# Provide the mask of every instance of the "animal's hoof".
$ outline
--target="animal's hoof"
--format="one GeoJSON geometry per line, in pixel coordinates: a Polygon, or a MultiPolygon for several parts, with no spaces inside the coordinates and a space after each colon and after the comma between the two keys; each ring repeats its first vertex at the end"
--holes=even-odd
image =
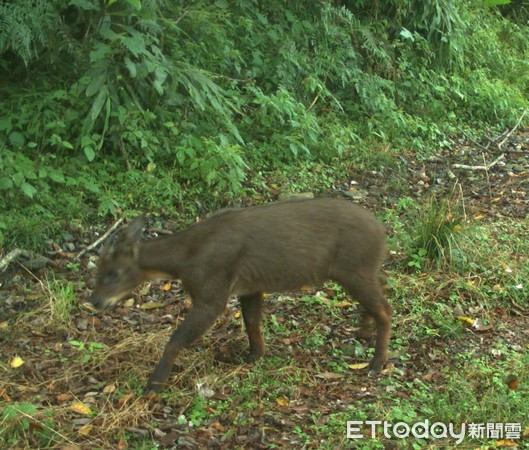
{"type": "Polygon", "coordinates": [[[160,392],[164,390],[165,386],[165,383],[153,381],[149,381],[147,385],[144,392],[146,394],[155,394],[160,392]]]}
{"type": "Polygon", "coordinates": [[[255,362],[261,358],[263,354],[261,353],[249,353],[247,357],[244,359],[245,363],[250,364],[255,362]]]}
{"type": "Polygon", "coordinates": [[[377,360],[373,360],[369,363],[368,368],[368,376],[374,376],[379,375],[382,371],[384,364],[384,363],[377,360]]]}

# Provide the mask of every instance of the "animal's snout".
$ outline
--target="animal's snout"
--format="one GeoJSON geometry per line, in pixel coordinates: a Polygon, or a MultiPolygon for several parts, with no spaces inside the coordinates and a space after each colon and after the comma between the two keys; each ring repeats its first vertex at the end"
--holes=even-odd
{"type": "Polygon", "coordinates": [[[96,311],[101,312],[105,311],[109,309],[110,309],[111,305],[110,303],[105,301],[103,298],[96,296],[92,296],[90,299],[90,303],[96,311]]]}

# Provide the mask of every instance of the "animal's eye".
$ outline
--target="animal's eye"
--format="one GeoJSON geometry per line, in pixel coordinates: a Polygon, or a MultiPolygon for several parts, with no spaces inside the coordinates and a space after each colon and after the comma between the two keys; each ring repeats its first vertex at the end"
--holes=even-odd
{"type": "Polygon", "coordinates": [[[106,284],[110,284],[114,282],[118,279],[118,275],[117,271],[111,270],[105,276],[103,280],[103,283],[106,284]]]}

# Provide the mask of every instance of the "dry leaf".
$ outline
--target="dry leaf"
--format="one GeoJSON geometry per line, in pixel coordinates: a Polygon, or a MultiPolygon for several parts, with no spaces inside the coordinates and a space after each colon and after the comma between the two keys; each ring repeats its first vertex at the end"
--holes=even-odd
{"type": "Polygon", "coordinates": [[[458,316],[457,318],[462,321],[472,326],[475,323],[475,319],[470,318],[468,317],[462,316],[458,316]]]}
{"type": "Polygon", "coordinates": [[[114,384],[109,384],[105,386],[102,393],[109,394],[115,391],[116,389],[116,385],[114,384]]]}
{"type": "Polygon", "coordinates": [[[13,358],[10,363],[10,367],[14,369],[19,367],[23,365],[26,362],[20,357],[17,356],[13,358]]]}
{"type": "Polygon", "coordinates": [[[333,379],[339,379],[344,377],[345,375],[346,374],[338,373],[328,372],[324,372],[322,373],[316,374],[316,377],[326,379],[332,380],[333,379]]]}
{"type": "Polygon", "coordinates": [[[74,402],[70,407],[71,410],[79,414],[86,415],[90,415],[91,411],[90,407],[85,404],[81,402],[74,402]]]}
{"type": "Polygon", "coordinates": [[[2,321],[4,322],[0,322],[0,329],[4,329],[8,327],[8,321],[2,321]]]}
{"type": "Polygon", "coordinates": [[[168,291],[170,290],[172,286],[171,282],[167,282],[167,283],[163,285],[162,290],[164,291],[168,291]]]}
{"type": "Polygon", "coordinates": [[[145,310],[147,310],[159,308],[164,306],[164,303],[160,302],[151,301],[144,304],[140,305],[140,309],[145,310]]]}
{"type": "Polygon", "coordinates": [[[276,399],[276,403],[280,406],[284,407],[288,407],[290,404],[290,400],[283,395],[276,399]]]}
{"type": "Polygon", "coordinates": [[[118,404],[120,407],[124,405],[131,399],[136,397],[136,394],[132,392],[127,392],[127,393],[123,395],[119,400],[118,398],[118,404]]]}
{"type": "Polygon", "coordinates": [[[10,402],[12,401],[10,397],[7,393],[4,388],[0,387],[0,398],[1,398],[6,402],[10,402]]]}
{"type": "Polygon", "coordinates": [[[213,422],[215,423],[211,424],[211,428],[212,428],[218,432],[224,433],[225,429],[222,424],[218,422],[213,422]]]}
{"type": "Polygon", "coordinates": [[[352,303],[348,301],[343,301],[335,303],[334,302],[333,306],[339,308],[348,307],[352,305],[352,303]]]}
{"type": "Polygon", "coordinates": [[[71,394],[67,393],[61,393],[56,396],[56,398],[59,403],[63,403],[71,398],[71,394]]]}
{"type": "Polygon", "coordinates": [[[509,440],[500,440],[496,442],[496,447],[515,447],[518,445],[515,441],[509,440]]]}
{"type": "Polygon", "coordinates": [[[86,436],[90,435],[90,433],[93,427],[92,424],[88,423],[84,425],[78,430],[78,431],[80,435],[86,436]]]}
{"type": "Polygon", "coordinates": [[[357,363],[353,364],[349,364],[348,367],[353,370],[361,370],[367,368],[369,365],[369,363],[357,363]]]}
{"type": "Polygon", "coordinates": [[[517,376],[513,374],[509,374],[505,379],[505,382],[510,389],[514,390],[518,389],[519,385],[519,381],[517,376]]]}

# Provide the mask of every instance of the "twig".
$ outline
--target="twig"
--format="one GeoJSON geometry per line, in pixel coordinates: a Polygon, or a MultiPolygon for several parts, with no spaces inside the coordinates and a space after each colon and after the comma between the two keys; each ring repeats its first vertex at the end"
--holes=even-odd
{"type": "Polygon", "coordinates": [[[320,95],[321,94],[317,94],[315,98],[314,98],[312,102],[309,106],[307,110],[310,111],[314,106],[318,100],[320,95]]]}
{"type": "Polygon", "coordinates": [[[497,144],[497,145],[500,150],[502,146],[505,142],[513,133],[516,129],[520,126],[521,122],[526,114],[527,113],[527,109],[525,109],[515,125],[505,136],[502,140],[502,141],[497,144]]]}
{"type": "Polygon", "coordinates": [[[505,154],[501,154],[499,157],[489,164],[472,166],[473,165],[457,164],[453,164],[452,166],[453,168],[478,171],[480,170],[487,171],[495,165],[500,161],[505,158],[505,154]]]}
{"type": "Polygon", "coordinates": [[[93,243],[84,249],[76,255],[74,259],[77,260],[83,255],[87,252],[93,249],[106,239],[107,239],[110,234],[123,222],[123,218],[120,218],[99,238],[93,243]]]}
{"type": "Polygon", "coordinates": [[[474,144],[479,147],[483,150],[487,150],[490,144],[490,143],[485,146],[481,144],[468,135],[463,129],[459,128],[458,128],[461,133],[470,141],[474,144]]]}
{"type": "Polygon", "coordinates": [[[482,156],[484,164],[485,168],[486,167],[485,171],[487,182],[488,189],[489,193],[489,197],[492,199],[493,198],[492,193],[492,189],[490,181],[489,170],[489,165],[488,167],[486,162],[485,155],[483,152],[482,156]]]}
{"type": "Polygon", "coordinates": [[[461,183],[458,181],[456,181],[456,185],[459,189],[460,196],[461,200],[463,213],[463,217],[465,222],[467,221],[467,216],[466,212],[465,199],[463,192],[463,189],[461,183]]]}

